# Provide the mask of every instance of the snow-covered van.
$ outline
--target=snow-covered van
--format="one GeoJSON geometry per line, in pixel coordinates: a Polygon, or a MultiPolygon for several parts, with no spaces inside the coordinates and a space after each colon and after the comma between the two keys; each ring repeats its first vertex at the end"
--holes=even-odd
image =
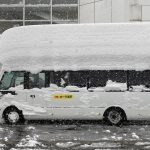
{"type": "Polygon", "coordinates": [[[20,27],[16,27],[5,31],[2,35],[0,43],[0,61],[2,65],[1,69],[0,92],[0,115],[1,121],[10,124],[17,124],[27,119],[61,119],[100,120],[102,119],[112,125],[119,125],[125,121],[133,119],[150,119],[150,23],[121,23],[119,24],[96,24],[64,25],[43,25],[20,27]]]}

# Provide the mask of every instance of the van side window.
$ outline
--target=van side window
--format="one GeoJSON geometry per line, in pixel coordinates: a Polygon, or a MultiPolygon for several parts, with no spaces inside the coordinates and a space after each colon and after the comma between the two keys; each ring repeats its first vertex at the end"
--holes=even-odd
{"type": "Polygon", "coordinates": [[[51,75],[50,79],[51,77],[51,83],[54,84],[55,84],[59,87],[64,87],[68,85],[69,84],[69,80],[70,76],[69,72],[63,71],[56,71],[58,72],[53,72],[53,75],[51,72],[50,76],[51,75]]]}
{"type": "Polygon", "coordinates": [[[150,70],[145,70],[147,71],[143,71],[143,73],[141,81],[142,81],[141,84],[145,85],[145,87],[150,88],[150,70]],[[144,83],[142,83],[142,82],[143,82],[144,83]]]}
{"type": "Polygon", "coordinates": [[[5,72],[3,76],[1,81],[0,88],[2,90],[7,90],[12,87],[20,87],[18,88],[23,89],[24,79],[24,72],[18,72],[20,71],[16,72],[15,71],[13,72],[5,72]]]}
{"type": "Polygon", "coordinates": [[[12,73],[9,73],[5,72],[3,76],[1,81],[0,88],[2,90],[6,90],[10,88],[11,86],[12,79],[14,75],[14,73],[10,72],[12,73]]]}
{"type": "Polygon", "coordinates": [[[55,84],[59,87],[73,86],[82,87],[86,87],[87,83],[87,79],[88,73],[85,71],[57,71],[59,72],[54,72],[54,77],[53,75],[54,81],[53,79],[54,83],[55,84]]]}
{"type": "Polygon", "coordinates": [[[123,91],[127,90],[127,76],[126,78],[127,74],[126,71],[122,70],[107,70],[109,71],[103,70],[98,70],[96,71],[90,71],[90,77],[89,82],[90,86],[89,90],[98,91],[123,91]]]}
{"type": "Polygon", "coordinates": [[[127,72],[123,70],[109,70],[108,73],[108,80],[105,87],[105,91],[113,91],[111,92],[115,91],[119,91],[117,92],[122,91],[126,91],[127,89],[127,72]]]}
{"type": "Polygon", "coordinates": [[[113,82],[122,83],[126,83],[127,81],[127,75],[126,71],[122,70],[111,70],[109,71],[108,72],[108,80],[111,80],[113,82]]]}
{"type": "Polygon", "coordinates": [[[36,88],[41,88],[45,87],[45,73],[31,74],[30,72],[29,77],[29,89],[36,88]]]}
{"type": "Polygon", "coordinates": [[[24,83],[24,72],[14,72],[14,75],[12,79],[11,85],[12,87],[16,87],[20,85],[23,85],[24,83]]]}
{"type": "Polygon", "coordinates": [[[90,87],[102,87],[106,86],[106,83],[108,79],[108,72],[106,71],[102,71],[96,70],[98,71],[90,71],[89,84],[90,87]]]}
{"type": "Polygon", "coordinates": [[[70,74],[70,85],[72,86],[76,86],[80,88],[87,87],[87,83],[89,82],[89,71],[71,71],[70,74]]]}
{"type": "Polygon", "coordinates": [[[129,83],[130,91],[142,91],[149,90],[150,88],[150,72],[149,70],[143,71],[138,71],[133,70],[129,71],[129,76],[128,74],[129,78],[129,82],[128,80],[129,83]]]}

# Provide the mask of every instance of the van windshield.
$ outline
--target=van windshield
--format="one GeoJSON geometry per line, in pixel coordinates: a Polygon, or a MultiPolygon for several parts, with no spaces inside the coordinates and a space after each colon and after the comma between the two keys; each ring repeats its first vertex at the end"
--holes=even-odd
{"type": "Polygon", "coordinates": [[[11,87],[15,87],[20,85],[24,83],[24,73],[22,72],[5,72],[2,78],[0,85],[0,90],[7,90],[11,87]]]}

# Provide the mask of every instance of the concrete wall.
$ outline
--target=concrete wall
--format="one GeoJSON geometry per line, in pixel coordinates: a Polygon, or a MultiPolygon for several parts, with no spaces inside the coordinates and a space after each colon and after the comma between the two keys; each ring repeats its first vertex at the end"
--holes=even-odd
{"type": "Polygon", "coordinates": [[[79,3],[80,7],[79,5],[79,22],[81,23],[85,22],[83,23],[93,23],[94,21],[94,2],[93,4],[94,0],[80,0],[79,3]]]}
{"type": "Polygon", "coordinates": [[[128,22],[129,20],[129,11],[130,9],[129,4],[129,0],[112,0],[112,22],[128,22]]]}
{"type": "Polygon", "coordinates": [[[79,3],[80,7],[79,9],[80,15],[79,14],[80,18],[79,16],[80,23],[93,23],[106,22],[110,22],[111,18],[111,0],[99,0],[101,1],[93,0],[80,0],[80,5],[79,3]]]}
{"type": "Polygon", "coordinates": [[[119,22],[146,21],[150,21],[150,0],[79,0],[79,22],[82,23],[92,23],[111,22],[119,22]]]}
{"type": "Polygon", "coordinates": [[[150,21],[150,0],[138,0],[140,1],[141,9],[141,13],[142,21],[150,21]]]}

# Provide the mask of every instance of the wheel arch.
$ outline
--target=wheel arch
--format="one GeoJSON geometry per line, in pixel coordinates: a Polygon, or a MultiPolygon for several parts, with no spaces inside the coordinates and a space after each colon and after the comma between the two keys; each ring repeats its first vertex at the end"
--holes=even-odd
{"type": "Polygon", "coordinates": [[[12,107],[18,110],[22,113],[22,109],[21,111],[17,106],[13,105],[9,105],[11,106],[8,106],[3,109],[3,114],[5,110],[6,111],[8,109],[12,108],[12,107]]]}

